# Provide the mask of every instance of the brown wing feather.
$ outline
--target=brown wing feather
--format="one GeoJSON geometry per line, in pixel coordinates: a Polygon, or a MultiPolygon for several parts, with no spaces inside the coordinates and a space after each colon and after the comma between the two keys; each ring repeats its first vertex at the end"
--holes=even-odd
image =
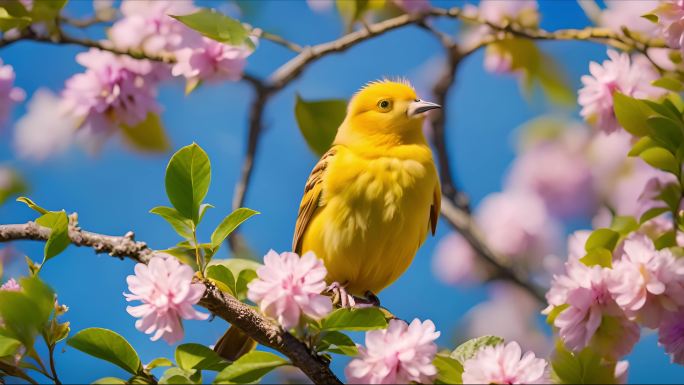
{"type": "Polygon", "coordinates": [[[335,147],[333,147],[325,153],[313,169],[306,183],[302,200],[300,206],[295,228],[292,246],[293,251],[297,253],[301,253],[301,245],[305,231],[310,221],[313,217],[318,207],[320,207],[320,201],[322,190],[322,184],[323,176],[329,162],[337,151],[335,147]]]}
{"type": "Polygon", "coordinates": [[[432,234],[434,237],[435,233],[437,224],[440,213],[441,205],[441,187],[438,181],[434,190],[433,197],[433,204],[431,205],[430,216],[430,225],[432,234]]]}

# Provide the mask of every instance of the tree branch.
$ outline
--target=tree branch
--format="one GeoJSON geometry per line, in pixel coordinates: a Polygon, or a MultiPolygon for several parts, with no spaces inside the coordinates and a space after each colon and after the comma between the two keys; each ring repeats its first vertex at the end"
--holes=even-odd
{"type": "MultiPolygon", "coordinates": [[[[289,358],[295,366],[299,367],[314,383],[329,384],[342,384],[324,361],[288,332],[284,331],[251,308],[233,297],[222,292],[208,281],[202,280],[206,287],[206,292],[199,304],[226,321],[238,327],[255,340],[263,345],[277,350],[289,358]]],[[[108,253],[113,256],[123,259],[125,257],[141,263],[147,263],[154,252],[143,242],[135,242],[132,231],[123,236],[112,236],[84,231],[75,226],[70,226],[69,235],[72,244],[76,246],[93,248],[96,253],[108,253]]],[[[30,240],[47,241],[51,230],[31,222],[22,224],[0,225],[0,243],[17,240],[30,240]]]]}

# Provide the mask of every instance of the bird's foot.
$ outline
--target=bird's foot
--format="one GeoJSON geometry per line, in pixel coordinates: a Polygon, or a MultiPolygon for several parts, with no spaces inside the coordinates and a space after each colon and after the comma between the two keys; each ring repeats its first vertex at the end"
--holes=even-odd
{"type": "Polygon", "coordinates": [[[356,302],[355,297],[349,294],[346,289],[346,284],[341,284],[337,282],[332,282],[324,291],[324,293],[329,293],[332,297],[332,302],[334,306],[338,306],[342,308],[353,308],[356,306],[356,302]]]}

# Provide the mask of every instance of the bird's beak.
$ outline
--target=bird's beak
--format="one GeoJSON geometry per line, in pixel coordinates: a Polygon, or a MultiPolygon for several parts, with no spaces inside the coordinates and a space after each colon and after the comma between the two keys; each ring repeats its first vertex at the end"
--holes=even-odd
{"type": "Polygon", "coordinates": [[[409,105],[407,113],[409,117],[413,117],[418,115],[424,112],[434,109],[441,108],[441,106],[435,103],[425,101],[418,99],[418,100],[411,102],[409,105]]]}

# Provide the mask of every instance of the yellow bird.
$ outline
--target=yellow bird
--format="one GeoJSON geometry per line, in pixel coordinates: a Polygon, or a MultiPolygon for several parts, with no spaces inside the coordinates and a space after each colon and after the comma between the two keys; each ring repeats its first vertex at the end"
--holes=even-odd
{"type": "Polygon", "coordinates": [[[327,282],[335,283],[350,294],[374,298],[376,294],[393,282],[408,268],[430,229],[434,235],[440,208],[440,185],[431,150],[423,134],[424,112],[441,106],[421,100],[408,82],[385,81],[370,82],[353,97],[332,146],[317,163],[307,181],[296,224],[292,248],[299,254],[312,251],[323,260],[328,272],[327,282]]]}
{"type": "MultiPolygon", "coordinates": [[[[424,112],[441,107],[436,104],[418,99],[415,91],[408,83],[383,80],[370,83],[361,89],[350,101],[345,119],[339,128],[332,146],[317,163],[307,180],[296,223],[292,249],[299,254],[312,251],[323,260],[328,272],[327,281],[335,287],[343,305],[349,301],[347,293],[365,297],[371,302],[377,302],[376,294],[396,280],[409,266],[430,230],[434,234],[440,209],[440,185],[431,150],[423,134],[424,112]]],[[[230,328],[214,349],[229,360],[234,360],[254,347],[254,342],[238,329],[230,328]]]]}

